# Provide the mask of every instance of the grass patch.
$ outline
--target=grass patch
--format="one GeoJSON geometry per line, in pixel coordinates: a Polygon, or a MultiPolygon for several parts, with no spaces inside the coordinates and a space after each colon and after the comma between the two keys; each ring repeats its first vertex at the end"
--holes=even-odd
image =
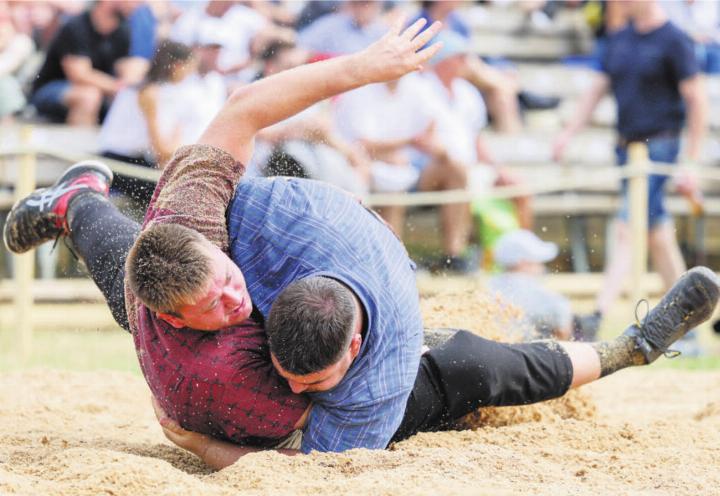
{"type": "Polygon", "coordinates": [[[17,337],[7,329],[0,329],[0,372],[38,367],[43,367],[76,371],[111,370],[130,372],[140,375],[140,370],[131,336],[123,330],[103,331],[36,330],[33,336],[32,347],[27,358],[23,359],[17,337]]]}

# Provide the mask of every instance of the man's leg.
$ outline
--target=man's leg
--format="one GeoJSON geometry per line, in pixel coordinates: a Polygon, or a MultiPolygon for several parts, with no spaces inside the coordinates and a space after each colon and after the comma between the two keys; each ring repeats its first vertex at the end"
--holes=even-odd
{"type": "Polygon", "coordinates": [[[4,228],[4,241],[9,250],[18,253],[23,253],[45,242],[65,235],[69,237],[77,254],[82,258],[95,282],[103,293],[115,319],[124,329],[129,329],[124,303],[124,270],[125,258],[139,231],[139,226],[119,212],[107,199],[112,173],[106,166],[98,162],[89,161],[77,164],[66,171],[53,186],[37,190],[16,204],[9,215],[4,228]]]}
{"type": "MultiPolygon", "coordinates": [[[[451,257],[461,256],[467,247],[471,224],[470,208],[467,203],[441,205],[441,221],[443,232],[443,247],[444,255],[451,257]]],[[[434,191],[458,189],[466,189],[468,180],[467,168],[460,164],[450,160],[438,160],[430,162],[422,172],[417,187],[418,191],[434,191]]]]}
{"type": "Polygon", "coordinates": [[[632,325],[614,340],[594,343],[543,341],[515,344],[504,344],[484,339],[467,331],[459,331],[446,342],[423,355],[415,385],[408,401],[405,416],[393,439],[397,441],[421,431],[441,430],[463,416],[483,406],[507,406],[529,404],[562,396],[569,388],[588,383],[627,367],[652,363],[689,330],[708,319],[712,314],[720,297],[720,279],[707,268],[695,268],[682,277],[640,324],[632,325]]]}
{"type": "Polygon", "coordinates": [[[140,231],[139,224],[123,215],[110,201],[97,194],[81,194],[70,205],[68,211],[69,238],[76,253],[84,262],[92,278],[104,296],[115,320],[122,328],[129,331],[129,324],[125,307],[124,281],[125,277],[125,263],[128,253],[140,231]]]}

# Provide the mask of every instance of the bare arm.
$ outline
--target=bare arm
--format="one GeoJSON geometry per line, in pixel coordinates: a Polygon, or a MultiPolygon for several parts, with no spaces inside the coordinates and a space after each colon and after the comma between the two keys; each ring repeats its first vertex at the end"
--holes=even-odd
{"type": "Polygon", "coordinates": [[[62,68],[67,78],[71,83],[94,86],[98,88],[106,94],[113,95],[124,86],[119,80],[111,76],[93,68],[89,57],[72,55],[66,55],[61,61],[62,68]]]}
{"type": "Polygon", "coordinates": [[[576,113],[556,140],[554,144],[553,156],[555,160],[561,160],[567,145],[574,135],[584,127],[590,119],[593,112],[602,98],[607,92],[610,87],[610,80],[605,74],[597,73],[593,84],[588,92],[584,94],[578,105],[576,113]]]}
{"type": "Polygon", "coordinates": [[[146,85],[138,94],[138,100],[141,111],[146,121],[150,142],[156,156],[157,163],[160,168],[168,161],[174,152],[178,145],[177,135],[167,138],[161,135],[158,123],[157,112],[157,87],[154,85],[146,85]]]}
{"type": "Polygon", "coordinates": [[[211,145],[226,150],[238,161],[247,163],[251,156],[253,140],[258,131],[283,120],[322,100],[369,83],[393,80],[419,68],[441,48],[436,44],[418,52],[440,29],[440,24],[436,23],[421,34],[417,34],[424,24],[422,19],[402,32],[404,19],[399,19],[384,37],[361,52],[295,68],[261,80],[235,91],[200,139],[198,143],[211,145]]]}
{"type": "Polygon", "coordinates": [[[125,57],[116,62],[115,67],[115,71],[118,75],[120,80],[124,81],[127,85],[133,85],[141,83],[144,79],[150,67],[150,61],[142,57],[135,56],[133,57],[125,57]]]}
{"type": "Polygon", "coordinates": [[[686,105],[688,114],[687,118],[688,132],[688,139],[686,155],[689,160],[693,161],[697,161],[700,156],[702,144],[707,128],[707,107],[708,109],[707,95],[705,88],[704,80],[701,75],[696,75],[680,82],[679,88],[686,105]]]}
{"type": "MultiPolygon", "coordinates": [[[[152,397],[152,404],[157,418],[167,439],[181,448],[194,454],[200,458],[210,467],[216,470],[220,470],[231,465],[241,457],[247,454],[267,451],[262,448],[243,446],[224,441],[202,434],[185,430],[167,415],[154,397],[152,397]]],[[[299,454],[300,450],[288,449],[275,449],[280,453],[291,456],[299,454]]],[[[298,429],[305,423],[309,410],[308,409],[298,423],[298,429]]]]}

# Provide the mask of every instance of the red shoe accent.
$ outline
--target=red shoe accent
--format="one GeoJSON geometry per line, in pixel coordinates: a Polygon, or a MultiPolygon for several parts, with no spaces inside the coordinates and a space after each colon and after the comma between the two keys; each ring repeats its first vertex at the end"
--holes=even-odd
{"type": "Polygon", "coordinates": [[[80,192],[86,192],[90,190],[103,194],[108,197],[110,185],[105,180],[95,173],[89,172],[77,177],[66,185],[61,187],[68,190],[58,198],[56,203],[51,212],[56,215],[55,223],[56,227],[68,230],[66,215],[70,200],[80,192]]]}

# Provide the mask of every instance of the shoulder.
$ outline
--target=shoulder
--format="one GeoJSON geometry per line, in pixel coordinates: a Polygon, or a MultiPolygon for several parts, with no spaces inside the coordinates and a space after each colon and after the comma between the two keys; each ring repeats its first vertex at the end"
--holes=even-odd
{"type": "Polygon", "coordinates": [[[81,14],[70,18],[62,25],[55,39],[53,44],[62,48],[64,43],[65,43],[69,40],[84,40],[89,39],[91,31],[91,26],[88,14],[81,14]]]}

